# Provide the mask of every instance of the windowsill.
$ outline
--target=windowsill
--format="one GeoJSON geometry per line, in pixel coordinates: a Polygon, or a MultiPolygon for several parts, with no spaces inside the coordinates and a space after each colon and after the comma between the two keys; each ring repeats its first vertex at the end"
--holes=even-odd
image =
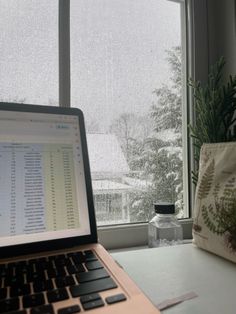
{"type": "MultiPolygon", "coordinates": [[[[136,247],[147,247],[148,239],[148,223],[138,223],[136,224],[132,224],[112,226],[108,226],[98,227],[98,237],[99,241],[105,248],[110,250],[117,249],[124,249],[128,248],[130,249],[136,247]]],[[[192,219],[183,219],[179,221],[182,223],[183,231],[183,236],[185,240],[192,239],[192,219]]]]}
{"type": "MultiPolygon", "coordinates": [[[[147,249],[151,249],[153,248],[149,248],[146,244],[145,246],[139,246],[126,248],[114,249],[109,250],[109,253],[114,254],[112,253],[128,252],[133,251],[137,251],[147,249]]],[[[192,243],[192,239],[185,239],[182,244],[190,244],[192,243]]]]}

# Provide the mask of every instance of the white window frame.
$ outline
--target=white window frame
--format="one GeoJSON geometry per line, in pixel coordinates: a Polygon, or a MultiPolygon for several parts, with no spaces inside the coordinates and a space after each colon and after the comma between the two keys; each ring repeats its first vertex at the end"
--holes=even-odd
{"type": "MultiPolygon", "coordinates": [[[[206,80],[208,71],[208,43],[207,22],[207,0],[168,0],[178,2],[181,6],[182,36],[183,50],[186,54],[183,58],[187,61],[184,65],[185,78],[190,77],[200,80],[206,80]]],[[[59,96],[59,106],[70,107],[71,76],[70,75],[70,0],[58,0],[59,2],[59,96]]],[[[99,242],[103,244],[107,249],[112,249],[147,245],[147,223],[130,224],[98,227],[98,234],[99,242]]],[[[190,218],[192,213],[194,194],[194,189],[191,185],[191,171],[188,169],[193,169],[192,147],[190,146],[188,134],[183,139],[185,155],[183,159],[189,161],[185,163],[185,169],[184,186],[189,185],[190,194],[185,196],[185,202],[188,202],[190,209],[190,218]]],[[[187,79],[183,82],[186,92],[183,96],[184,100],[188,105],[186,116],[184,113],[183,118],[187,126],[187,121],[193,121],[192,98],[191,91],[186,88],[187,84],[187,79]]],[[[192,236],[192,218],[180,220],[183,227],[184,235],[184,239],[190,239],[192,236]]]]}

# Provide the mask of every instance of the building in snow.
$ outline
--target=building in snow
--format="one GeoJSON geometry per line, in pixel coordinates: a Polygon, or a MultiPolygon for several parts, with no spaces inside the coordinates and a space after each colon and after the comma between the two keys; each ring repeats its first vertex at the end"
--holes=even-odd
{"type": "Polygon", "coordinates": [[[129,212],[129,193],[133,190],[133,186],[125,182],[126,177],[130,171],[129,167],[116,136],[113,134],[87,134],[90,164],[92,176],[92,181],[96,214],[97,221],[99,225],[117,223],[124,223],[130,221],[129,212]]]}

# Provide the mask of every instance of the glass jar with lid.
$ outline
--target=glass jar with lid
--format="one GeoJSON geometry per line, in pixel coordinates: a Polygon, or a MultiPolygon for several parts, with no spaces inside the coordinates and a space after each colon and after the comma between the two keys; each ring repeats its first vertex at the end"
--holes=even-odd
{"type": "Polygon", "coordinates": [[[154,203],[154,207],[156,215],[152,218],[148,225],[148,246],[152,248],[155,247],[168,246],[175,245],[183,243],[183,232],[182,227],[175,214],[175,205],[171,203],[154,203]]]}

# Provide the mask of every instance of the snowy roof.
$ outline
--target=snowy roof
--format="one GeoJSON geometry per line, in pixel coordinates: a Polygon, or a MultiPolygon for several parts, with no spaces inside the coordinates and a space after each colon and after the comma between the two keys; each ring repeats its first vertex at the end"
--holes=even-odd
{"type": "Polygon", "coordinates": [[[123,177],[124,183],[121,183],[109,180],[93,180],[92,182],[93,190],[94,194],[107,193],[115,193],[125,191],[131,191],[140,190],[145,191],[147,188],[151,183],[147,181],[141,180],[135,178],[123,177]]]}
{"type": "Polygon", "coordinates": [[[92,184],[93,188],[94,195],[99,194],[102,192],[105,193],[119,192],[126,191],[134,188],[126,184],[118,183],[113,181],[107,180],[93,180],[92,184]]]}
{"type": "Polygon", "coordinates": [[[129,172],[129,167],[126,160],[119,143],[115,135],[113,134],[87,134],[88,147],[89,151],[89,155],[91,170],[92,173],[97,173],[124,174],[129,172]]]}
{"type": "Polygon", "coordinates": [[[136,178],[124,177],[123,179],[125,183],[129,184],[131,186],[137,190],[146,190],[151,184],[152,183],[146,180],[141,180],[136,178]]]}

